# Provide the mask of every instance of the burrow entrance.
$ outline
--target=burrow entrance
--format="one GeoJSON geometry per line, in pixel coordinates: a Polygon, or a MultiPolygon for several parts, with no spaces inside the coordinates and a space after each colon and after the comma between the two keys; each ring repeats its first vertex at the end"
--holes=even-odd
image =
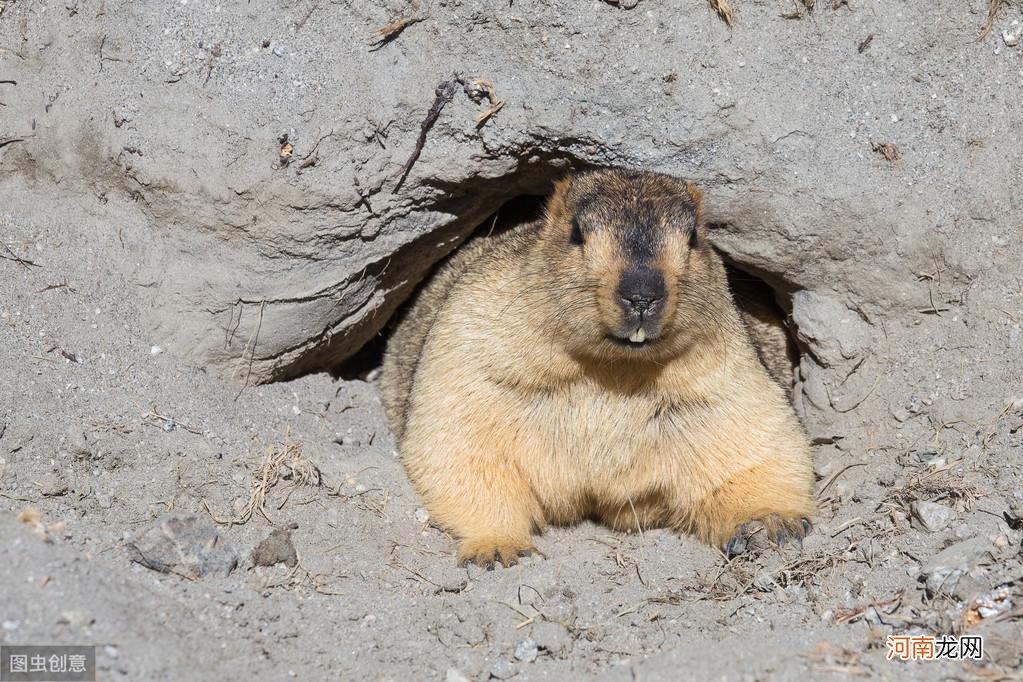
{"type": "MultiPolygon", "coordinates": [[[[790,393],[800,355],[792,322],[784,304],[789,300],[792,292],[773,287],[763,278],[744,269],[733,261],[726,252],[719,250],[726,266],[733,298],[752,334],[761,340],[772,344],[775,352],[762,354],[761,358],[770,374],[790,393]]],[[[524,194],[508,200],[476,227],[466,241],[502,233],[515,227],[542,218],[547,196],[524,194]]],[[[399,307],[389,324],[358,352],[333,369],[334,377],[346,379],[372,379],[380,366],[391,328],[407,305],[407,300],[399,307]]],[[[432,268],[428,279],[444,260],[432,268]]],[[[782,277],[772,278],[782,282],[782,277]]]]}

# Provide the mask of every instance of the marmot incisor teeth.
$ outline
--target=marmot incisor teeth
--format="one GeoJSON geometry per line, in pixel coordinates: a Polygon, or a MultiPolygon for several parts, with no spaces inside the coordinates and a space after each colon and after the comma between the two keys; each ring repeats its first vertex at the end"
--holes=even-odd
{"type": "Polygon", "coordinates": [[[397,324],[385,354],[382,379],[384,402],[409,476],[434,521],[460,539],[459,560],[491,565],[496,559],[508,566],[533,549],[533,532],[594,517],[617,529],[669,526],[731,551],[754,521],[764,524],[769,538],[802,537],[813,509],[810,445],[782,388],[767,375],[730,295],[723,263],[708,242],[701,214],[701,194],[693,185],[662,174],[595,170],[558,182],[543,219],[493,238],[475,239],[443,265],[397,324]]]}

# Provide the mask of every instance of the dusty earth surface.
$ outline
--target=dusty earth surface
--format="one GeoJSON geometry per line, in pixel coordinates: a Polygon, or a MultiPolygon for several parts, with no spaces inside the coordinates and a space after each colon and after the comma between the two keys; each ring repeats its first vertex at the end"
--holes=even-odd
{"type": "Polygon", "coordinates": [[[738,1],[732,29],[699,0],[620,2],[387,2],[173,2],[0,0],[0,644],[96,644],[101,679],[332,678],[485,680],[489,678],[780,679],[836,677],[1018,679],[1022,659],[1023,268],[1019,256],[1023,202],[1023,58],[1019,4],[1000,6],[983,38],[988,2],[816,2],[738,1]],[[819,506],[816,531],[803,545],[736,558],[657,528],[626,536],[592,525],[552,530],[537,541],[545,556],[492,572],[455,566],[452,540],[431,525],[404,475],[380,408],[374,369],[387,319],[429,268],[510,199],[543,193],[564,169],[589,165],[638,166],[691,177],[705,187],[716,243],[732,262],[771,285],[801,350],[794,403],[814,440],[819,506]],[[885,659],[888,634],[982,634],[983,661],[902,663],[885,659]],[[405,182],[397,183],[440,85],[457,73],[471,86],[455,85],[405,182]],[[399,17],[418,19],[383,45],[370,46],[372,32],[399,17]],[[340,364],[370,340],[357,363],[340,364]],[[497,99],[505,106],[478,124],[497,99]]]}

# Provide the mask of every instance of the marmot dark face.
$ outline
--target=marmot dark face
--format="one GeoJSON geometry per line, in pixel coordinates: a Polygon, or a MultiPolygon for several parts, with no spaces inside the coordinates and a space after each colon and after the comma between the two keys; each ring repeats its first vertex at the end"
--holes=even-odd
{"type": "Polygon", "coordinates": [[[540,239],[541,261],[550,271],[541,275],[552,278],[548,292],[558,314],[552,331],[572,353],[602,357],[625,357],[655,361],[678,354],[697,333],[708,326],[708,300],[721,299],[712,288],[729,297],[720,274],[720,260],[707,243],[701,212],[701,194],[693,184],[664,175],[643,172],[597,171],[577,175],[559,184],[550,201],[540,239]]]}

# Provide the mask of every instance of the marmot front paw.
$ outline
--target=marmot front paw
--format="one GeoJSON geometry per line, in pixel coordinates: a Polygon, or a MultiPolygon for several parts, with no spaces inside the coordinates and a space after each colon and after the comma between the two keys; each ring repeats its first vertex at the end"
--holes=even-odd
{"type": "Polygon", "coordinates": [[[722,549],[727,559],[743,553],[748,549],[760,551],[766,548],[772,543],[780,547],[790,540],[797,540],[802,546],[802,541],[813,529],[812,523],[807,517],[784,518],[776,514],[771,514],[761,519],[753,520],[742,525],[730,539],[726,541],[722,549]]]}
{"type": "Polygon", "coordinates": [[[521,540],[490,536],[485,537],[468,538],[461,541],[458,553],[458,565],[463,566],[472,563],[488,569],[493,569],[495,561],[499,561],[505,568],[518,564],[518,558],[536,553],[542,555],[532,544],[529,539],[521,540]]]}

